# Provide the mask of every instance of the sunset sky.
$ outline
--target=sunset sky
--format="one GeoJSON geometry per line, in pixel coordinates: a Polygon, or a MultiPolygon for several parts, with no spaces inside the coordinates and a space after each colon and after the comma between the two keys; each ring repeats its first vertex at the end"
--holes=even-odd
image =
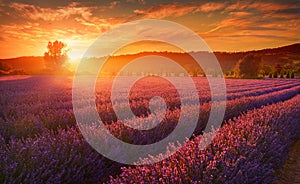
{"type": "Polygon", "coordinates": [[[184,1],[152,0],[129,0],[109,1],[105,0],[77,1],[61,0],[57,1],[27,0],[0,0],[0,58],[8,58],[22,56],[37,56],[42,55],[46,50],[46,46],[48,41],[60,40],[66,43],[72,49],[69,54],[71,58],[81,57],[87,48],[103,33],[121,24],[126,22],[148,18],[170,20],[181,24],[191,29],[204,39],[213,51],[238,51],[258,49],[269,47],[276,47],[290,44],[300,42],[300,0],[286,1],[235,1],[231,0],[227,1],[198,1],[188,0],[184,1]]]}

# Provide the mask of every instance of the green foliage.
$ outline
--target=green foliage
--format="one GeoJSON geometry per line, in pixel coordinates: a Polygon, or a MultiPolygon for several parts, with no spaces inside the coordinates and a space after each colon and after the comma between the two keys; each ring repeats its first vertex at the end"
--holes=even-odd
{"type": "Polygon", "coordinates": [[[235,73],[235,77],[240,78],[258,78],[261,68],[262,60],[260,56],[256,56],[252,54],[248,54],[250,55],[246,55],[245,57],[238,61],[238,62],[235,67],[234,71],[235,73]]]}
{"type": "Polygon", "coordinates": [[[280,78],[284,78],[284,76],[282,72],[280,75],[280,78]]]}
{"type": "Polygon", "coordinates": [[[197,69],[194,69],[193,73],[193,77],[197,77],[199,72],[197,69]]]}
{"type": "Polygon", "coordinates": [[[230,78],[234,76],[234,71],[232,70],[228,70],[230,71],[226,71],[225,74],[226,78],[230,78]]]}
{"type": "Polygon", "coordinates": [[[299,65],[297,65],[297,61],[291,61],[283,65],[283,71],[286,73],[290,73],[295,71],[299,69],[299,65]]]}
{"type": "Polygon", "coordinates": [[[286,75],[286,78],[290,78],[290,74],[289,71],[286,75]]]}
{"type": "Polygon", "coordinates": [[[293,72],[292,74],[291,72],[291,78],[294,78],[295,77],[293,72]]]}
{"type": "Polygon", "coordinates": [[[273,78],[271,77],[273,76],[271,72],[269,74],[269,78],[273,78]]]}
{"type": "Polygon", "coordinates": [[[262,75],[264,76],[270,74],[272,71],[272,67],[268,65],[264,64],[263,66],[262,64],[261,71],[262,75]]]}
{"type": "Polygon", "coordinates": [[[278,76],[277,72],[274,72],[273,78],[278,78],[278,76]]]}
{"type": "Polygon", "coordinates": [[[281,73],[283,68],[282,65],[277,63],[275,67],[275,69],[277,73],[281,73]]]}

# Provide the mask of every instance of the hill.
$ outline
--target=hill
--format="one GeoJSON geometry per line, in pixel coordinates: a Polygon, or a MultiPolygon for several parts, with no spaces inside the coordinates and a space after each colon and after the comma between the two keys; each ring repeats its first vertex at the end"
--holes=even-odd
{"type": "Polygon", "coordinates": [[[215,52],[215,54],[219,61],[224,73],[232,71],[237,61],[246,55],[251,53],[262,57],[263,63],[263,65],[270,66],[268,67],[274,68],[277,66],[285,67],[283,66],[291,65],[290,67],[298,68],[299,70],[300,56],[300,43],[296,43],[298,44],[294,44],[286,46],[275,48],[271,48],[260,50],[251,51],[243,52],[236,52],[232,53],[222,52],[215,52]]]}
{"type": "Polygon", "coordinates": [[[43,56],[24,56],[23,57],[4,59],[0,59],[0,74],[40,74],[43,69],[45,68],[43,56]]]}
{"type": "MultiPolygon", "coordinates": [[[[238,60],[242,58],[246,55],[251,53],[262,57],[265,70],[273,70],[280,68],[289,68],[294,72],[299,73],[300,63],[300,43],[290,45],[276,48],[269,48],[261,50],[257,50],[241,52],[214,52],[214,53],[218,60],[224,73],[228,74],[232,73],[234,67],[238,60]]],[[[193,59],[190,55],[194,57],[203,61],[208,62],[213,57],[212,53],[206,52],[192,52],[188,54],[186,53],[158,52],[143,52],[143,53],[124,55],[114,56],[110,57],[109,62],[110,64],[106,65],[105,70],[113,74],[116,72],[126,63],[142,56],[155,55],[169,58],[170,59],[175,60],[180,64],[190,73],[192,73],[197,70],[201,73],[201,69],[197,68],[193,59]]],[[[14,58],[6,59],[0,59],[0,74],[41,74],[45,73],[45,66],[44,61],[42,56],[27,56],[23,57],[14,58]]],[[[90,62],[103,62],[105,58],[93,58],[90,62]]],[[[159,68],[162,70],[159,72],[167,72],[169,66],[162,65],[159,68]]]]}

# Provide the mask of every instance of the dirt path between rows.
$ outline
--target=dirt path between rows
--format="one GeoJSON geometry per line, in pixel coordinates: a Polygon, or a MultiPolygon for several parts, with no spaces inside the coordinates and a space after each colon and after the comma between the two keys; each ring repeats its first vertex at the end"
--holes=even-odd
{"type": "Polygon", "coordinates": [[[282,169],[278,172],[282,174],[282,178],[281,178],[274,184],[300,184],[300,140],[297,140],[292,146],[289,152],[289,156],[285,163],[284,164],[282,169]]]}

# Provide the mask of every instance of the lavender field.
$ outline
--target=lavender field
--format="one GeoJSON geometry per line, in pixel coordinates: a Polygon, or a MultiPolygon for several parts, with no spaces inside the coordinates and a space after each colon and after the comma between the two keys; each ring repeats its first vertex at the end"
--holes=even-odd
{"type": "MultiPolygon", "coordinates": [[[[72,97],[72,78],[61,76],[35,76],[27,78],[14,80],[0,80],[0,87],[0,183],[271,183],[276,181],[280,176],[277,172],[282,166],[288,155],[288,148],[300,138],[300,79],[268,79],[264,80],[230,79],[225,79],[227,95],[226,109],[221,128],[203,134],[211,109],[211,101],[210,88],[206,79],[201,77],[193,78],[199,97],[200,107],[196,107],[200,114],[194,134],[179,151],[168,158],[154,164],[146,164],[151,160],[159,159],[162,155],[154,155],[142,160],[145,165],[133,166],[118,163],[102,156],[87,143],[77,125],[73,110],[72,97]],[[212,142],[204,149],[199,149],[199,145],[208,141],[212,142]]],[[[128,101],[120,101],[112,103],[110,98],[111,78],[99,78],[96,86],[95,101],[98,114],[111,134],[124,142],[140,145],[152,144],[168,136],[177,125],[181,110],[185,104],[181,104],[179,94],[171,83],[158,77],[148,77],[137,82],[131,90],[128,101]],[[147,118],[149,126],[157,120],[149,107],[150,99],[155,96],[160,96],[165,100],[167,109],[162,120],[157,127],[146,131],[137,130],[124,125],[114,111],[113,106],[117,105],[120,109],[129,101],[131,110],[136,117],[130,117],[127,121],[132,124],[139,125],[142,119],[147,118]]],[[[178,145],[171,142],[166,150],[175,149],[178,145]]],[[[93,127],[88,127],[92,133],[103,139],[93,127]]],[[[113,145],[115,149],[115,154],[122,155],[117,146],[113,145]]],[[[185,100],[196,94],[187,92],[185,100]]],[[[188,108],[193,109],[196,105],[190,104],[188,108]]],[[[160,103],[153,99],[152,104],[160,103]]],[[[180,87],[185,89],[184,82],[180,87]]]]}

